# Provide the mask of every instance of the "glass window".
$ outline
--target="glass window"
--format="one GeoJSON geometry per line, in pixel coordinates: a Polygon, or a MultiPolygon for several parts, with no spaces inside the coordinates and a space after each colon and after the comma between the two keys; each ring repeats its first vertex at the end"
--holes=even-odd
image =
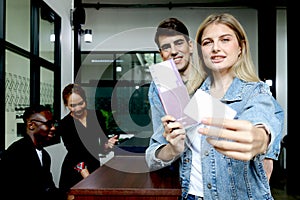
{"type": "Polygon", "coordinates": [[[30,103],[30,61],[26,58],[7,50],[6,51],[6,68],[5,93],[5,134],[6,132],[5,139],[5,147],[7,147],[13,142],[21,137],[23,133],[23,123],[22,116],[25,107],[27,107],[30,103]]]}
{"type": "Polygon", "coordinates": [[[162,62],[163,61],[162,58],[158,52],[155,56],[156,63],[162,62]]]}
{"type": "Polygon", "coordinates": [[[30,50],[30,0],[7,0],[6,3],[6,40],[28,51],[30,50]]]}
{"type": "Polygon", "coordinates": [[[81,81],[87,93],[88,104],[90,108],[94,108],[104,113],[108,116],[106,124],[109,127],[107,135],[111,134],[130,133],[134,134],[141,133],[152,133],[152,125],[149,114],[150,112],[150,107],[148,99],[148,89],[152,79],[149,70],[149,66],[161,60],[160,56],[158,52],[113,52],[109,53],[105,52],[93,52],[86,53],[82,52],[81,56],[82,62],[81,68],[79,73],[81,76],[81,81]]]}
{"type": "Polygon", "coordinates": [[[40,57],[41,57],[49,61],[50,62],[54,62],[54,46],[55,42],[54,25],[54,16],[50,11],[46,9],[41,9],[44,7],[40,8],[40,28],[39,32],[40,32],[39,38],[40,36],[39,45],[39,51],[40,57]]]}
{"type": "MultiPolygon", "coordinates": [[[[53,114],[53,117],[55,117],[54,100],[54,72],[43,67],[41,67],[40,74],[40,104],[44,105],[48,107],[49,107],[53,114]]],[[[60,142],[60,138],[59,135],[55,135],[51,142],[46,145],[50,145],[55,144],[60,142]]]]}
{"type": "Polygon", "coordinates": [[[43,67],[41,67],[40,76],[40,102],[41,104],[50,106],[52,110],[52,112],[54,112],[53,108],[54,104],[54,72],[47,69],[43,67]]]}
{"type": "Polygon", "coordinates": [[[137,57],[134,55],[136,54],[117,54],[116,57],[116,79],[118,80],[122,78],[124,80],[132,80],[134,75],[135,70],[133,69],[137,68],[138,62],[137,57]]]}
{"type": "Polygon", "coordinates": [[[82,64],[80,68],[78,73],[81,77],[81,82],[84,83],[99,82],[99,80],[113,80],[113,69],[114,55],[112,54],[99,54],[91,53],[89,54],[82,54],[82,64]]]}
{"type": "Polygon", "coordinates": [[[153,64],[162,61],[160,56],[158,52],[125,52],[120,53],[92,52],[86,53],[82,52],[81,57],[82,63],[78,73],[81,79],[80,83],[91,83],[98,82],[101,80],[109,80],[113,81],[120,80],[151,80],[150,75],[148,67],[153,64]]]}
{"type": "MultiPolygon", "coordinates": [[[[58,40],[54,43],[50,43],[50,33],[55,28],[54,33],[60,34],[61,19],[47,4],[42,1],[22,0],[9,0],[4,2],[6,6],[5,15],[5,38],[6,40],[3,44],[3,55],[0,56],[0,65],[1,71],[5,72],[5,81],[5,90],[3,90],[5,98],[5,105],[1,110],[5,117],[3,121],[3,130],[0,132],[5,136],[0,138],[0,154],[3,149],[8,147],[11,143],[19,139],[25,132],[22,117],[25,108],[33,104],[38,103],[48,105],[56,116],[60,116],[60,106],[55,106],[60,104],[60,66],[61,62],[60,41],[58,40]]],[[[55,140],[54,143],[60,142],[55,140]]]]}

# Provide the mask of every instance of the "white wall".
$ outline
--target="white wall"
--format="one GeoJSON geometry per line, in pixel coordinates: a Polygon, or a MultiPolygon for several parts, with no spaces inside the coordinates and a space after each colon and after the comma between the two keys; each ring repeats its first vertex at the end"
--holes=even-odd
{"type": "MultiPolygon", "coordinates": [[[[277,73],[276,74],[276,97],[282,107],[283,107],[285,115],[285,123],[284,128],[283,135],[287,135],[287,122],[288,124],[287,117],[288,113],[287,104],[287,32],[286,19],[287,21],[286,15],[286,11],[280,9],[277,13],[277,41],[276,53],[277,57],[276,66],[277,73]]],[[[283,167],[286,168],[286,161],[285,163],[286,155],[286,149],[283,149],[283,154],[284,160],[283,167]]]]}
{"type": "Polygon", "coordinates": [[[118,50],[122,51],[145,50],[152,50],[156,52],[157,48],[154,42],[154,35],[157,25],[164,19],[170,17],[176,17],[185,23],[189,30],[191,39],[195,37],[198,27],[205,17],[214,12],[227,12],[231,13],[237,17],[244,27],[248,35],[251,46],[251,52],[256,65],[258,56],[257,51],[257,11],[254,9],[227,9],[199,8],[195,9],[181,8],[174,8],[170,10],[167,8],[155,8],[151,9],[141,8],[136,8],[126,9],[122,8],[108,9],[102,8],[98,10],[91,8],[85,8],[86,16],[86,22],[82,29],[92,29],[93,33],[93,43],[86,43],[82,42],[82,51],[88,51],[93,50],[98,51],[102,51],[118,50]]]}
{"type": "MultiPolygon", "coordinates": [[[[277,14],[277,49],[276,47],[277,52],[276,71],[277,69],[276,80],[276,87],[277,85],[276,91],[277,97],[276,97],[280,104],[283,106],[285,113],[286,117],[288,112],[287,107],[287,37],[286,16],[286,11],[282,10],[279,10],[277,14]]],[[[285,123],[284,134],[287,134],[287,121],[285,117],[285,123]]]]}
{"type": "MultiPolygon", "coordinates": [[[[56,1],[58,0],[44,0],[61,18],[62,21],[61,26],[61,53],[62,51],[61,58],[61,66],[62,70],[61,73],[62,75],[61,80],[61,84],[62,88],[67,84],[73,81],[73,50],[72,52],[73,46],[73,32],[71,27],[70,18],[70,9],[73,7],[72,0],[56,1]]],[[[53,175],[54,180],[58,187],[61,165],[62,161],[66,153],[65,147],[64,147],[62,141],[61,143],[45,148],[50,153],[52,160],[52,164],[51,168],[53,175]]],[[[66,111],[63,105],[61,104],[62,116],[66,114],[66,111]]]]}

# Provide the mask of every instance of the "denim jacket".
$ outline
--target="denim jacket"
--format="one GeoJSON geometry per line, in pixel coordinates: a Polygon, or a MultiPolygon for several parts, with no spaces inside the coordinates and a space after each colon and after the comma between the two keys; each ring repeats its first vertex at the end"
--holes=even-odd
{"type": "MultiPolygon", "coordinates": [[[[235,77],[224,97],[220,100],[238,112],[234,119],[246,120],[250,121],[253,125],[259,124],[264,125],[271,135],[271,140],[266,154],[259,154],[249,161],[242,161],[230,158],[216,151],[206,140],[206,136],[201,135],[201,159],[204,196],[204,200],[273,200],[270,190],[269,182],[263,167],[263,159],[266,157],[278,160],[284,120],[283,110],[277,102],[272,96],[268,85],[263,82],[245,82],[235,77]]],[[[162,134],[164,130],[161,119],[165,114],[159,98],[157,89],[153,81],[150,86],[148,95],[151,109],[153,128],[154,132],[150,140],[149,146],[146,150],[146,161],[151,170],[155,170],[169,165],[174,161],[165,162],[155,157],[156,150],[167,143],[162,134]]],[[[186,149],[180,157],[180,166],[179,171],[182,190],[182,197],[187,197],[189,186],[192,156],[192,152],[187,145],[186,149]]],[[[209,77],[201,85],[200,89],[209,93],[211,81],[209,77]]],[[[186,133],[194,131],[200,126],[187,128],[186,133]]]]}

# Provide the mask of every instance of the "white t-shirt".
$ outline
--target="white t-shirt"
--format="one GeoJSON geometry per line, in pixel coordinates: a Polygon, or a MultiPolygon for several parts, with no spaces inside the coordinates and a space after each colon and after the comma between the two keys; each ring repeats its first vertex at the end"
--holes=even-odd
{"type": "Polygon", "coordinates": [[[201,156],[201,135],[197,132],[198,128],[195,128],[192,133],[189,133],[188,135],[189,139],[191,142],[191,144],[189,144],[192,151],[192,162],[190,178],[190,186],[189,191],[188,193],[193,195],[203,197],[203,182],[202,175],[201,156]]]}
{"type": "Polygon", "coordinates": [[[36,150],[37,154],[41,163],[41,166],[43,166],[42,155],[42,151],[37,149],[36,150]]]}

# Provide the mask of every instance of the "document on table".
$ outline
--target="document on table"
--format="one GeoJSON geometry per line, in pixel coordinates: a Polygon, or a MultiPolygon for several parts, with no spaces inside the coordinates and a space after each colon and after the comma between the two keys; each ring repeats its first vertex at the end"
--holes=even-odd
{"type": "Polygon", "coordinates": [[[173,60],[172,59],[165,61],[152,65],[149,67],[151,75],[157,87],[162,104],[166,113],[174,117],[185,126],[189,126],[197,123],[197,122],[185,114],[184,110],[187,104],[189,103],[190,99],[187,89],[184,84],[173,60]]]}
{"type": "Polygon", "coordinates": [[[99,154],[99,156],[100,166],[104,165],[106,163],[114,157],[114,151],[111,151],[106,154],[99,154]]]}

